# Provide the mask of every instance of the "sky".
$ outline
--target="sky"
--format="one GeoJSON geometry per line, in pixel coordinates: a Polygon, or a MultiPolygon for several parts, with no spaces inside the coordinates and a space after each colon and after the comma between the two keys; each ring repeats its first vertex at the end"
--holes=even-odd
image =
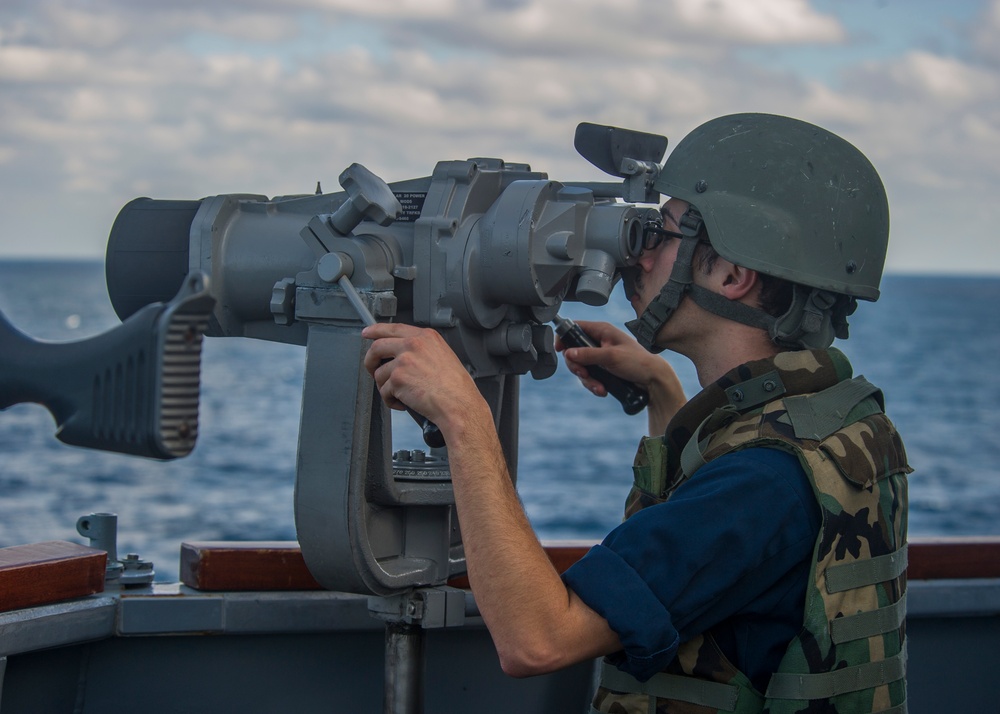
{"type": "Polygon", "coordinates": [[[357,161],[388,181],[429,175],[437,161],[486,155],[529,164],[557,180],[600,180],[604,177],[573,151],[573,133],[582,120],[667,135],[671,147],[696,126],[719,115],[747,111],[785,114],[818,124],[853,142],[873,161],[887,188],[892,219],[887,271],[1000,275],[1000,200],[1000,0],[389,0],[1,0],[0,16],[0,257],[102,257],[117,210],[134,197],[196,198],[225,193],[280,195],[337,189],[337,176],[357,161]]]}

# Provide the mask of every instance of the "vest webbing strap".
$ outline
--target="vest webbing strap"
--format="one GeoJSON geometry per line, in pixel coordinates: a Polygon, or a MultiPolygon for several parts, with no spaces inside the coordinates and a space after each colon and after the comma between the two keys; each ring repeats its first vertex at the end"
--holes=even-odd
{"type": "Polygon", "coordinates": [[[685,476],[690,477],[698,470],[707,464],[702,453],[700,445],[698,441],[704,421],[702,423],[684,446],[680,458],[681,471],[685,476]]]}
{"type": "Polygon", "coordinates": [[[873,712],[873,714],[907,714],[908,710],[906,701],[904,699],[904,702],[898,705],[892,707],[888,709],[880,710],[877,712],[873,712]]]}
{"type": "Polygon", "coordinates": [[[832,620],[830,626],[832,641],[837,644],[865,638],[898,630],[904,621],[906,613],[906,592],[895,604],[871,611],[838,618],[832,620]]]}
{"type": "Polygon", "coordinates": [[[810,674],[775,673],[772,677],[765,695],[767,699],[808,700],[817,700],[828,699],[839,695],[876,687],[900,680],[905,676],[906,664],[906,652],[905,647],[900,653],[884,660],[857,665],[822,673],[810,674]]]}
{"type": "Polygon", "coordinates": [[[646,682],[641,682],[606,661],[602,663],[601,686],[614,691],[647,695],[660,698],[677,700],[700,705],[726,712],[734,712],[739,694],[739,688],[734,685],[698,679],[692,677],[662,673],[656,674],[646,682]]]}
{"type": "Polygon", "coordinates": [[[907,552],[905,544],[902,548],[888,554],[844,564],[831,566],[826,569],[826,588],[828,593],[835,593],[888,581],[898,578],[907,568],[907,552]]]}
{"type": "Polygon", "coordinates": [[[731,406],[741,413],[745,413],[759,406],[775,400],[787,392],[777,369],[756,377],[746,380],[725,389],[725,393],[731,406]]]}
{"type": "Polygon", "coordinates": [[[733,406],[727,406],[715,410],[701,422],[683,448],[680,458],[681,469],[685,476],[689,477],[708,462],[704,458],[700,442],[702,432],[706,429],[711,433],[727,425],[740,415],[733,406]]]}

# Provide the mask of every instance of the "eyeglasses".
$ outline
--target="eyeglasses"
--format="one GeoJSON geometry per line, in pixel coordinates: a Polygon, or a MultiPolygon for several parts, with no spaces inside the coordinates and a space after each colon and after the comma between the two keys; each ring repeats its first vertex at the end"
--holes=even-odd
{"type": "Polygon", "coordinates": [[[662,227],[662,223],[658,220],[654,219],[646,222],[643,227],[643,234],[642,249],[646,251],[650,251],[656,248],[669,238],[683,238],[686,236],[679,232],[667,230],[662,227]]]}

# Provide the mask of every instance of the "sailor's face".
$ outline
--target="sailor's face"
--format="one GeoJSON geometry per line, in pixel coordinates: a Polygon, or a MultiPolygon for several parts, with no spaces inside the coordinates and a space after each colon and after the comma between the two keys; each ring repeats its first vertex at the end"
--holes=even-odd
{"type": "MultiPolygon", "coordinates": [[[[641,253],[631,277],[629,300],[637,316],[640,316],[666,283],[671,273],[680,243],[680,239],[673,237],[664,237],[662,241],[652,249],[645,250],[641,253]]],[[[663,228],[669,231],[679,231],[679,220],[688,207],[687,202],[677,199],[671,199],[661,207],[661,215],[663,219],[663,228]]]]}

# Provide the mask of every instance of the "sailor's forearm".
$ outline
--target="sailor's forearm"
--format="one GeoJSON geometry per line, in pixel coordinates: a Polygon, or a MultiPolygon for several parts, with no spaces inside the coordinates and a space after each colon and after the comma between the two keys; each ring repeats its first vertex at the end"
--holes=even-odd
{"type": "Polygon", "coordinates": [[[606,622],[587,607],[568,590],[549,560],[530,525],[511,482],[488,408],[484,402],[485,413],[469,414],[447,426],[446,436],[449,446],[449,459],[471,585],[480,610],[495,642],[504,671],[515,676],[525,676],[550,671],[601,653],[593,650],[615,651],[618,638],[607,627],[606,622]]]}
{"type": "Polygon", "coordinates": [[[651,397],[647,409],[648,427],[650,436],[658,436],[664,433],[669,422],[680,408],[686,403],[686,398],[679,380],[673,370],[664,362],[666,369],[662,369],[652,372],[652,376],[647,385],[651,397]]]}

